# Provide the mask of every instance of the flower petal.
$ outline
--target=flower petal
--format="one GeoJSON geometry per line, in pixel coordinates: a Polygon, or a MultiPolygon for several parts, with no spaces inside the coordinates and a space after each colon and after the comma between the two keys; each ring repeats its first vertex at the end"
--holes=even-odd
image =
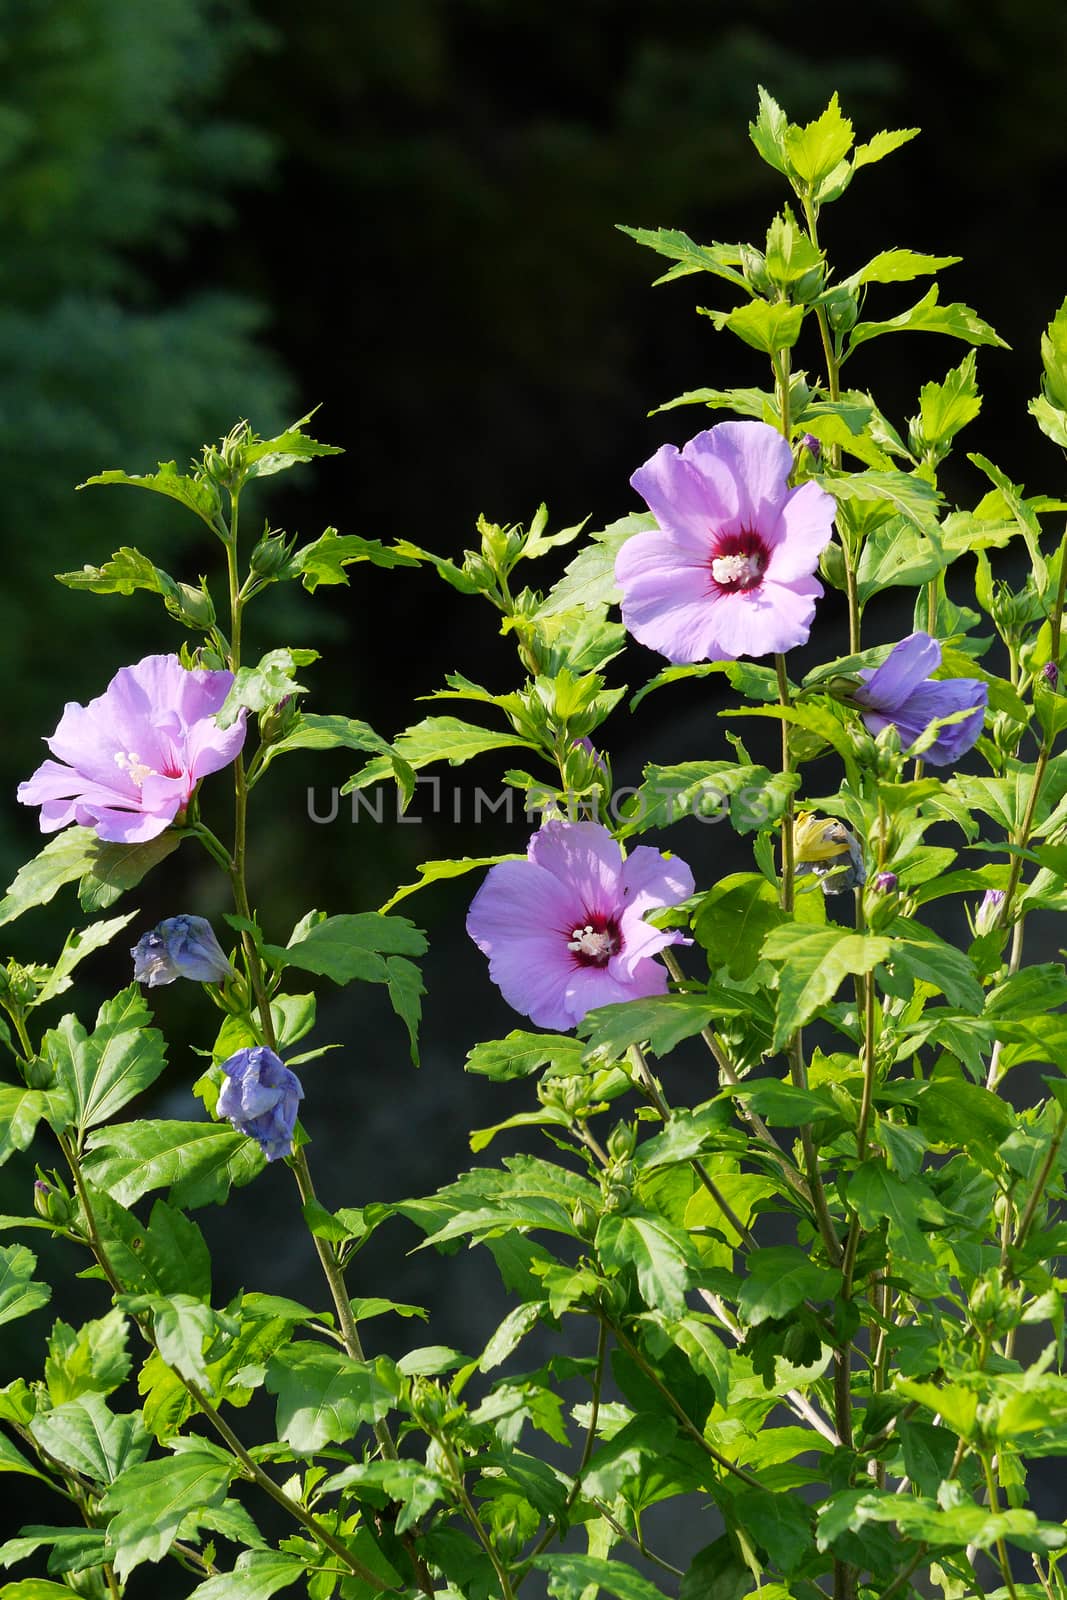
{"type": "Polygon", "coordinates": [[[640,917],[651,909],[677,904],[694,893],[695,884],[692,872],[686,863],[675,858],[667,859],[659,850],[646,846],[638,846],[629,853],[623,866],[621,880],[622,900],[628,912],[640,917]]]}
{"type": "Polygon", "coordinates": [[[771,550],[765,574],[775,582],[785,583],[816,572],[819,556],[831,539],[836,505],[834,498],[811,481],[790,492],[780,511],[776,527],[764,536],[771,550]]]}
{"type": "Polygon", "coordinates": [[[815,601],[823,592],[822,585],[813,577],[797,579],[786,586],[766,579],[757,589],[722,594],[715,602],[714,615],[716,654],[709,659],[736,659],[742,656],[757,657],[772,653],[783,653],[806,642],[815,610],[815,601]]]}
{"type": "Polygon", "coordinates": [[[680,453],[674,445],[665,444],[630,478],[631,485],[645,500],[661,529],[676,536],[695,554],[709,546],[713,531],[736,525],[739,506],[737,486],[728,464],[702,448],[701,442],[710,438],[713,430],[709,430],[689,442],[680,453]]]}
{"type": "MultiPolygon", "coordinates": [[[[571,904],[577,902],[587,917],[596,915],[611,916],[620,903],[623,866],[621,847],[600,823],[548,820],[531,839],[528,849],[529,860],[551,874],[568,892],[571,904]]],[[[576,916],[567,937],[579,921],[576,916]]]]}
{"type": "Polygon", "coordinates": [[[858,702],[894,717],[897,709],[930,675],[941,662],[941,645],[925,632],[918,631],[901,640],[892,650],[884,663],[875,670],[865,669],[861,674],[866,680],[856,691],[855,697],[858,702]]]}
{"type": "Polygon", "coordinates": [[[739,524],[755,532],[768,533],[774,526],[789,492],[788,479],[793,467],[792,451],[783,436],[769,424],[752,420],[721,423],[693,439],[686,448],[702,472],[710,475],[722,463],[737,486],[737,516],[739,524]]]}
{"type": "Polygon", "coordinates": [[[660,535],[647,533],[634,536],[623,545],[616,560],[615,577],[622,591],[622,621],[629,632],[641,643],[678,663],[722,658],[716,652],[713,608],[716,598],[712,588],[708,563],[694,563],[660,535]]]}

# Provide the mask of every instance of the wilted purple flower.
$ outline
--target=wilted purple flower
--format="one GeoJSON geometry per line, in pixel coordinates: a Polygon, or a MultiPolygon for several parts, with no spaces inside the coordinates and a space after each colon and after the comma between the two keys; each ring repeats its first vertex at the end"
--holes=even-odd
{"type": "Polygon", "coordinates": [[[667,972],[652,957],[665,946],[684,941],[680,931],[655,929],[642,920],[650,910],[676,904],[694,892],[694,880],[688,865],[647,846],[634,849],[626,859],[608,830],[599,823],[550,820],[530,839],[527,861],[501,863],[491,868],[469,909],[466,927],[473,940],[490,959],[490,975],[509,1004],[543,1028],[570,1029],[593,1007],[667,992],[667,972]]]}
{"type": "Polygon", "coordinates": [[[923,752],[922,759],[932,765],[948,765],[970,750],[981,734],[988,695],[986,684],[976,679],[961,678],[934,680],[929,675],[941,662],[941,644],[924,632],[915,632],[897,644],[879,669],[863,669],[858,675],[866,681],[853,693],[869,732],[876,735],[892,723],[897,728],[906,749],[937,719],[966,710],[972,714],[941,729],[932,745],[923,752]]]}
{"type": "Polygon", "coordinates": [[[767,423],[723,422],[691,439],[681,450],[665,444],[630,480],[656,517],[659,530],[640,533],[625,541],[616,559],[615,575],[622,592],[622,622],[637,639],[674,662],[717,661],[786,651],[806,641],[822,586],[814,576],[819,557],[831,536],[835,501],[813,481],[791,490],[787,483],[794,462],[788,442],[767,423]]]}
{"type": "Polygon", "coordinates": [[[874,882],[874,888],[881,893],[890,893],[898,887],[898,875],[891,871],[885,871],[876,875],[874,882]]]}
{"type": "Polygon", "coordinates": [[[226,766],[241,749],[245,735],[244,711],[230,729],[220,729],[215,720],[233,681],[230,671],[186,670],[175,655],[157,655],[118,671],[103,694],[85,705],[68,703],[54,735],[46,742],[58,761],[46,760],[16,792],[20,803],[41,806],[40,829],[50,833],[73,822],[93,828],[102,840],[136,844],[160,835],[186,806],[201,778],[226,766]]]}
{"type": "Polygon", "coordinates": [[[977,937],[990,933],[997,924],[1001,908],[1006,896],[1006,890],[990,889],[985,892],[974,917],[974,930],[977,937]]]}
{"type": "Polygon", "coordinates": [[[225,956],[208,921],[198,916],[180,915],[165,920],[141,938],[130,952],[134,960],[134,980],[150,987],[166,985],[182,977],[205,983],[221,983],[234,974],[234,969],[225,956]]]}
{"type": "Polygon", "coordinates": [[[263,1046],[240,1049],[221,1065],[227,1077],[218,1097],[217,1112],[231,1121],[237,1131],[256,1139],[269,1162],[291,1154],[293,1133],[299,1102],[305,1095],[300,1080],[271,1049],[263,1046]]]}

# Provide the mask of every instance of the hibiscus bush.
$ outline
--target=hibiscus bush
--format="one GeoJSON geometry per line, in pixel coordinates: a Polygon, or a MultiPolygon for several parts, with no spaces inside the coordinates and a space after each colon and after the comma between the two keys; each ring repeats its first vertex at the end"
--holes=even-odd
{"type": "MultiPolygon", "coordinates": [[[[1026,961],[1027,919],[1067,909],[1067,700],[1061,692],[1067,540],[1043,531],[1067,501],[1025,494],[1001,465],[971,454],[985,491],[972,507],[947,505],[941,466],[980,408],[974,348],[1002,342],[974,310],[927,292],[902,311],[895,285],[935,276],[955,260],[894,247],[844,274],[819,244],[820,212],[917,131],[883,132],[859,145],[837,102],[803,128],[762,93],[751,140],[791,193],[760,245],[698,244],[677,230],[625,230],[670,262],[666,281],[706,274],[731,308],[700,312],[768,359],[766,388],[700,388],[671,403],[734,414],[656,452],[630,480],[644,506],[599,532],[479,522],[476,547],[454,556],[327,530],[316,540],[238,530],[245,486],[331,451],[299,424],[267,440],[242,423],[189,470],[95,477],[176,499],[219,539],[221,576],[187,585],[133,547],[60,578],[71,589],[160,600],[187,641],[123,669],[86,704],[66,705],[41,766],[17,791],[52,838],[17,875],[0,907],[5,925],[76,887],[84,917],[50,961],[2,969],[2,1152],[24,1176],[27,1209],[3,1228],[51,1233],[96,1300],[88,1321],[46,1325],[50,1289],[26,1243],[0,1246],[0,1320],[32,1319],[47,1341],[40,1361],[0,1391],[0,1467],[54,1494],[55,1523],[27,1526],[0,1547],[12,1600],[156,1594],[161,1562],[194,1600],[408,1596],[646,1600],[906,1600],[909,1595],[1067,1597],[1062,1478],[1039,1463],[1067,1455],[1061,1220],[1067,1105],[1067,974],[1059,960],[1026,961]],[[520,1025],[467,1054],[490,1109],[494,1082],[528,1080],[527,1108],[471,1135],[480,1163],[432,1196],[375,1199],[347,1172],[329,1207],[317,1196],[309,1158],[332,1101],[311,980],[383,986],[397,1015],[397,1050],[417,1052],[424,936],[397,904],[463,873],[477,880],[466,927],[520,1025]],[[311,910],[291,929],[248,899],[246,865],[277,759],[357,752],[349,793],[394,783],[407,804],[422,769],[497,752],[532,821],[509,856],[429,862],[381,908],[311,910]],[[271,585],[343,585],[362,562],[398,569],[431,563],[458,604],[491,619],[517,650],[516,682],[484,688],[457,671],[431,697],[461,704],[388,738],[348,714],[320,711],[300,679],[314,652],[278,646],[251,665],[241,656],[244,612],[271,585]],[[377,1231],[437,1250],[443,1282],[460,1244],[486,1252],[511,1301],[472,1351],[435,1344],[418,1307],[349,1294],[346,1268],[377,1231]],[[211,1296],[211,1207],[247,1184],[289,1184],[324,1287],[312,1306],[248,1288],[221,1305],[211,1296]],[[637,791],[614,791],[607,726],[629,695],[611,671],[629,635],[654,656],[631,703],[705,676],[732,692],[725,723],[709,717],[699,752],[648,767],[637,791]],[[888,418],[867,388],[871,340],[920,331],[968,345],[962,362],[923,386],[911,419],[888,418]],[[136,909],[100,917],[175,851],[202,852],[223,877],[233,908],[213,921],[188,903],[148,930],[136,909]],[[203,1042],[179,1120],[155,1117],[148,1092],[167,1062],[149,991],[183,984],[203,1042]],[[90,1021],[54,1011],[84,959],[117,938],[134,938],[131,982],[90,1021]],[[702,882],[672,850],[672,827],[696,815],[736,834],[750,869],[702,882]],[[672,1050],[706,1054],[706,1094],[678,1104],[672,1050]],[[376,1352],[366,1322],[390,1314],[418,1330],[398,1360],[376,1352]],[[830,586],[848,611],[849,654],[819,646],[830,586]],[[882,590],[915,593],[910,632],[884,637],[882,590]],[[223,830],[200,802],[231,785],[234,810],[223,830]]],[[[1067,447],[1067,300],[1042,340],[1043,385],[1029,412],[1055,445],[1067,447]]]]}

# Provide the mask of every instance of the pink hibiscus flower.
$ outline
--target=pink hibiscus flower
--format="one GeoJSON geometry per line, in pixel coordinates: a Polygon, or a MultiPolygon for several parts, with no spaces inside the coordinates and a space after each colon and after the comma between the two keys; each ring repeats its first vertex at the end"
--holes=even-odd
{"type": "Polygon", "coordinates": [[[690,867],[649,847],[636,847],[626,859],[608,830],[599,823],[546,821],[530,841],[527,861],[501,863],[490,869],[469,910],[466,930],[489,959],[491,977],[511,1006],[540,1026],[559,1030],[572,1028],[593,1007],[667,992],[667,972],[652,956],[667,945],[686,941],[678,930],[657,930],[642,920],[649,910],[677,904],[695,891],[690,867]]]}
{"type": "Polygon", "coordinates": [[[760,421],[724,422],[692,438],[681,450],[665,444],[630,480],[660,524],[658,530],[636,534],[623,545],[615,562],[615,578],[622,591],[622,620],[634,637],[676,663],[725,660],[784,652],[806,641],[822,586],[814,575],[820,554],[831,538],[834,499],[812,481],[792,490],[787,483],[793,464],[790,446],[776,430],[760,421]]]}
{"type": "Polygon", "coordinates": [[[175,655],[159,655],[118,671],[103,694],[85,706],[68,702],[54,735],[45,742],[58,760],[46,760],[16,792],[20,803],[41,806],[40,830],[51,833],[73,822],[93,828],[102,840],[138,844],[161,834],[187,805],[200,779],[226,766],[240,752],[245,736],[245,712],[225,731],[214,720],[234,681],[230,671],[186,670],[175,655]]]}

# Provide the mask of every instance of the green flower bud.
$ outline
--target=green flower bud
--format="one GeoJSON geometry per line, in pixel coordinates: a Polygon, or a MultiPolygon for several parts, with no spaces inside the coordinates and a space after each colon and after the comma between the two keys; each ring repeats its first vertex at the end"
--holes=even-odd
{"type": "Polygon", "coordinates": [[[608,1151],[615,1161],[621,1163],[628,1162],[636,1149],[637,1141],[637,1130],[634,1125],[620,1122],[615,1127],[609,1136],[607,1143],[608,1151]]]}
{"type": "Polygon", "coordinates": [[[289,560],[296,542],[295,538],[289,540],[283,532],[274,533],[268,528],[252,551],[250,557],[250,570],[259,577],[274,577],[289,560]]]}
{"type": "Polygon", "coordinates": [[[852,293],[842,286],[829,292],[824,298],[823,303],[830,326],[836,332],[847,332],[854,326],[858,315],[858,301],[852,293]]]}
{"type": "Polygon", "coordinates": [[[33,1202],[35,1210],[42,1218],[59,1226],[63,1226],[70,1221],[74,1213],[72,1198],[69,1193],[54,1176],[50,1179],[39,1175],[34,1184],[33,1202]]]}
{"type": "Polygon", "coordinates": [[[173,590],[165,596],[165,605],[168,613],[188,626],[207,631],[214,626],[216,619],[215,609],[210,595],[206,590],[181,582],[175,584],[173,590]]]}
{"type": "Polygon", "coordinates": [[[595,1234],[598,1222],[597,1212],[585,1199],[578,1199],[572,1209],[572,1221],[579,1234],[586,1239],[592,1239],[595,1234]]]}
{"type": "Polygon", "coordinates": [[[767,297],[773,292],[773,284],[766,268],[766,259],[763,253],[751,245],[741,244],[740,249],[742,273],[751,288],[760,296],[767,297]]]}
{"type": "Polygon", "coordinates": [[[258,727],[261,742],[265,745],[276,743],[290,731],[299,714],[298,700],[294,695],[288,695],[275,705],[268,708],[259,714],[258,727]]]}

